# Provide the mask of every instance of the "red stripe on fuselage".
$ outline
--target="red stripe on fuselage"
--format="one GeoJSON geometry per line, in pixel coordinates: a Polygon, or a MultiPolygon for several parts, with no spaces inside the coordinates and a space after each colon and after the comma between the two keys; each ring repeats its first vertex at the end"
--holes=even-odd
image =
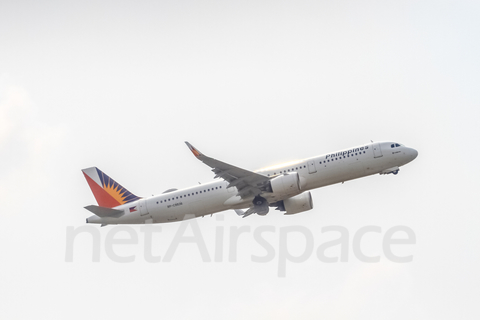
{"type": "Polygon", "coordinates": [[[87,175],[84,172],[84,175],[99,206],[108,208],[112,208],[117,206],[121,204],[115,199],[92,179],[87,175]]]}

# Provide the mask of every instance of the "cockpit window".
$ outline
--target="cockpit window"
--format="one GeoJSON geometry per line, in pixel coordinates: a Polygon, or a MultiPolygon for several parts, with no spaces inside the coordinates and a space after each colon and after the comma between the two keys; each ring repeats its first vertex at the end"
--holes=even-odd
{"type": "Polygon", "coordinates": [[[395,143],[395,147],[399,147],[401,146],[397,143],[396,145],[395,143]]]}
{"type": "Polygon", "coordinates": [[[391,144],[391,148],[394,148],[395,146],[395,144],[391,144]]]}

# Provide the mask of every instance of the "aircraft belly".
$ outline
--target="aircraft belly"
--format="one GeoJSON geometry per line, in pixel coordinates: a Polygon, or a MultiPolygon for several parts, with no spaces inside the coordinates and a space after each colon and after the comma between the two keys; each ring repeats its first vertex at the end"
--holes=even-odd
{"type": "Polygon", "coordinates": [[[355,179],[360,177],[365,176],[365,166],[363,162],[359,160],[356,161],[350,164],[348,164],[348,167],[346,171],[346,174],[343,181],[355,179]]]}
{"type": "Polygon", "coordinates": [[[188,209],[189,213],[194,215],[197,217],[201,216],[206,214],[207,210],[205,204],[203,200],[200,200],[192,202],[188,205],[188,209]]]}
{"type": "Polygon", "coordinates": [[[342,182],[358,178],[367,175],[365,169],[365,165],[361,160],[357,160],[354,162],[348,163],[347,161],[343,161],[336,163],[321,166],[317,175],[312,178],[308,179],[308,183],[306,185],[306,189],[311,189],[325,186],[342,182]]]}
{"type": "Polygon", "coordinates": [[[334,164],[324,165],[322,166],[318,177],[316,180],[317,183],[312,187],[314,188],[324,186],[336,183],[341,182],[342,169],[344,169],[342,164],[336,163],[332,163],[334,164]]]}

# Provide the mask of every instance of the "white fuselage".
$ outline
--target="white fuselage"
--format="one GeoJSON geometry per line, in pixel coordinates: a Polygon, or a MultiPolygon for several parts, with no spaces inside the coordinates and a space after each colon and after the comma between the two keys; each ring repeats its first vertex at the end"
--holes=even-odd
{"type": "MultiPolygon", "coordinates": [[[[282,200],[309,190],[326,186],[379,173],[387,173],[386,170],[402,166],[415,159],[418,154],[416,150],[401,145],[392,149],[393,142],[379,142],[343,150],[257,171],[257,173],[271,177],[294,172],[298,173],[301,183],[301,191],[294,194],[283,195],[272,193],[261,194],[271,203],[282,200]]],[[[142,199],[116,207],[115,209],[124,210],[124,214],[119,217],[103,217],[93,216],[87,219],[87,223],[116,224],[128,224],[161,223],[179,221],[211,214],[231,209],[247,208],[251,203],[252,199],[242,199],[236,195],[237,191],[235,187],[227,188],[228,183],[220,178],[211,182],[142,199]],[[130,208],[135,208],[133,212],[130,208]]]]}

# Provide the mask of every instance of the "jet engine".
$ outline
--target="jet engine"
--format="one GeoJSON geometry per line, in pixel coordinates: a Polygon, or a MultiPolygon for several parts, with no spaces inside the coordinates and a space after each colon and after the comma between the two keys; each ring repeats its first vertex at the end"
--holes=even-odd
{"type": "Polygon", "coordinates": [[[286,215],[290,214],[294,214],[310,210],[313,208],[313,204],[312,197],[310,192],[305,192],[290,198],[283,200],[283,209],[281,202],[278,209],[285,212],[286,215]]]}
{"type": "Polygon", "coordinates": [[[270,182],[270,188],[272,192],[281,196],[298,193],[301,189],[301,181],[299,175],[295,171],[291,173],[285,174],[272,179],[270,182]]]}

